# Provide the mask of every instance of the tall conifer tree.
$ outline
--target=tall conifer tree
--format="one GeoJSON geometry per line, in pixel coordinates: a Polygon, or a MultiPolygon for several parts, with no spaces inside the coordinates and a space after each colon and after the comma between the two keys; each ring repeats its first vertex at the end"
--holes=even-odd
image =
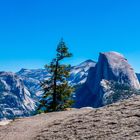
{"type": "Polygon", "coordinates": [[[72,56],[71,52],[70,54],[67,47],[62,38],[57,47],[57,52],[56,56],[49,65],[46,65],[45,67],[51,75],[50,78],[46,79],[41,85],[44,91],[44,93],[39,105],[38,110],[40,112],[45,112],[60,111],[64,110],[67,108],[71,107],[72,103],[73,105],[72,94],[74,90],[73,87],[72,87],[68,84],[67,80],[68,76],[69,78],[70,68],[72,66],[68,65],[61,64],[62,60],[63,60],[72,56]]]}

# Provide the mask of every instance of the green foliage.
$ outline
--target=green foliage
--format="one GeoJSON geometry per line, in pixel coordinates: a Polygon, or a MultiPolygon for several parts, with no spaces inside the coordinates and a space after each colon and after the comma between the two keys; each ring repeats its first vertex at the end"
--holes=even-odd
{"type": "Polygon", "coordinates": [[[56,58],[54,58],[50,64],[51,65],[46,65],[45,67],[51,75],[51,77],[43,82],[41,85],[44,91],[44,93],[39,105],[38,109],[38,113],[46,112],[61,111],[72,106],[73,102],[72,97],[72,93],[74,92],[74,88],[69,85],[66,79],[69,77],[70,73],[70,67],[72,66],[68,65],[60,64],[60,63],[63,59],[68,58],[72,56],[72,54],[68,52],[68,49],[65,44],[63,40],[61,40],[59,44],[58,43],[56,58]]]}
{"type": "Polygon", "coordinates": [[[134,95],[140,95],[140,90],[136,89],[129,85],[124,83],[123,84],[118,82],[113,81],[109,81],[111,82],[108,82],[108,87],[110,88],[106,89],[103,99],[104,100],[104,104],[108,104],[115,103],[115,102],[130,98],[131,97],[134,95]]]}

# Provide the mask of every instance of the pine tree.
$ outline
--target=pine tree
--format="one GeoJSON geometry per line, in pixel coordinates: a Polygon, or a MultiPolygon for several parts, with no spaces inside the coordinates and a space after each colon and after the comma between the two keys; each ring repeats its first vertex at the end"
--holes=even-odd
{"type": "Polygon", "coordinates": [[[106,85],[107,86],[103,88],[104,93],[105,93],[103,97],[103,105],[107,105],[113,103],[124,100],[125,99],[127,99],[135,95],[140,95],[140,90],[136,89],[128,84],[127,83],[123,83],[112,81],[108,81],[106,85]]]}
{"type": "Polygon", "coordinates": [[[46,65],[45,67],[51,75],[50,78],[46,79],[41,85],[44,91],[44,93],[39,105],[38,110],[38,112],[45,112],[61,111],[66,109],[67,108],[71,107],[72,103],[73,105],[72,95],[74,88],[69,85],[67,81],[68,76],[69,78],[70,68],[72,66],[59,63],[66,58],[73,56],[71,55],[73,54],[69,53],[68,49],[65,43],[62,39],[58,45],[56,52],[57,50],[56,58],[54,58],[50,64],[51,65],[46,65]]]}

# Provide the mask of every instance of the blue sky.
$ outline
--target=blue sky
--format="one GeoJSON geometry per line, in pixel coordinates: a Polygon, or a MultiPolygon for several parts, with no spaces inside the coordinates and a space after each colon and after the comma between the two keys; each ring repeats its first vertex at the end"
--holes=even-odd
{"type": "Polygon", "coordinates": [[[79,63],[87,59],[92,59],[96,61],[98,57],[99,52],[110,51],[117,51],[125,55],[125,56],[136,71],[136,72],[140,72],[140,7],[140,0],[72,0],[0,0],[0,70],[9,71],[17,71],[21,68],[41,68],[53,58],[55,54],[55,50],[58,42],[62,36],[70,49],[70,50],[74,55],[74,57],[66,61],[74,65],[79,63]]]}

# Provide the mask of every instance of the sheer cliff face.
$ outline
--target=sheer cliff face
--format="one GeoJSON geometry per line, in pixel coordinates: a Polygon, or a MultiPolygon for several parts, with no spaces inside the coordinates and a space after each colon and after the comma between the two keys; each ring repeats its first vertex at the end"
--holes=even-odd
{"type": "Polygon", "coordinates": [[[77,101],[76,106],[80,107],[81,106],[90,106],[97,107],[102,106],[102,98],[104,93],[102,89],[101,84],[102,80],[113,81],[114,81],[127,84],[136,89],[140,89],[139,81],[138,80],[134,71],[125,58],[120,54],[116,52],[109,52],[105,53],[100,53],[99,59],[97,64],[96,64],[95,68],[91,68],[91,69],[88,76],[87,81],[83,87],[78,91],[77,96],[77,101]],[[82,92],[83,90],[82,97],[78,97],[80,96],[80,92],[82,92]],[[87,94],[87,98],[86,96],[87,94]],[[82,98],[83,97],[85,98],[82,98]]]}
{"type": "Polygon", "coordinates": [[[31,114],[29,113],[35,109],[35,105],[33,101],[30,97],[30,94],[27,88],[25,87],[23,82],[21,78],[19,78],[16,74],[8,72],[0,72],[0,120],[5,118],[9,118],[9,119],[14,117],[27,116],[31,114]]]}
{"type": "MultiPolygon", "coordinates": [[[[102,65],[105,61],[105,65],[103,65],[103,68],[101,68],[103,72],[102,78],[108,80],[112,80],[119,81],[121,83],[126,83],[130,85],[130,86],[135,88],[138,89],[140,88],[139,82],[133,69],[128,63],[128,62],[121,54],[114,52],[109,52],[107,53],[102,53],[100,54],[100,58],[99,63],[102,65]]],[[[101,71],[100,69],[99,67],[99,71],[101,71]]]]}
{"type": "Polygon", "coordinates": [[[97,89],[99,88],[100,82],[104,79],[109,81],[111,80],[122,83],[125,83],[137,89],[139,89],[140,87],[139,82],[133,69],[128,63],[126,59],[120,54],[116,52],[110,52],[106,53],[100,53],[99,60],[94,71],[90,71],[89,76],[87,82],[88,87],[90,88],[93,94],[96,93],[97,89]]]}

